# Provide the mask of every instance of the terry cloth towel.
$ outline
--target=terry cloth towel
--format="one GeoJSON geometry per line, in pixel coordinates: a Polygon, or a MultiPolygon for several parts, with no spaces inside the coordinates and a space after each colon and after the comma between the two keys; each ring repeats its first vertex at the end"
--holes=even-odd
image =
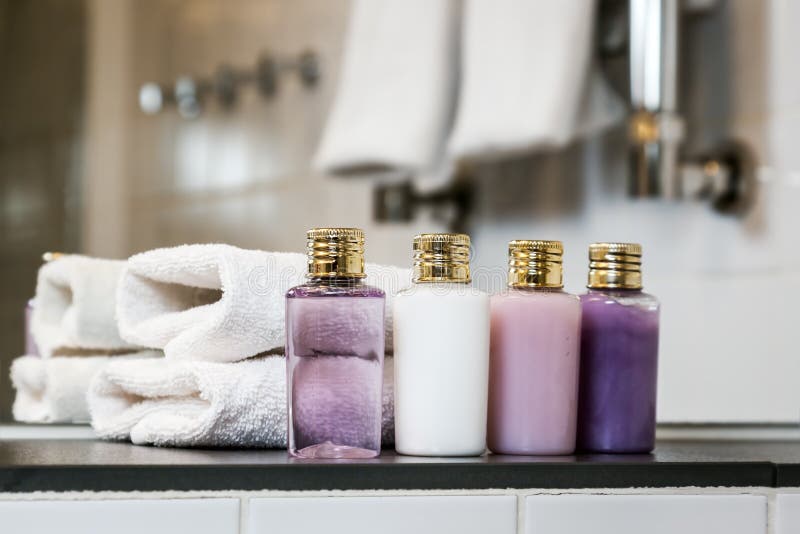
{"type": "Polygon", "coordinates": [[[565,146],[579,137],[596,133],[621,120],[626,114],[625,106],[591,62],[596,0],[466,0],[463,28],[461,91],[458,110],[448,148],[449,156],[458,159],[487,159],[565,146]]]}
{"type": "Polygon", "coordinates": [[[45,357],[66,353],[80,352],[84,353],[118,351],[129,351],[136,347],[120,337],[115,319],[116,291],[125,262],[74,255],[68,255],[43,265],[39,270],[31,322],[31,332],[41,355],[45,357]]]}
{"type": "MultiPolygon", "coordinates": [[[[92,376],[110,360],[109,356],[67,357],[54,357],[45,359],[35,356],[26,355],[13,360],[10,371],[11,382],[17,394],[11,411],[15,420],[30,423],[88,423],[90,418],[86,399],[86,395],[92,376]]],[[[137,358],[160,355],[157,352],[145,352],[134,353],[137,358]]],[[[125,359],[131,355],[114,356],[115,359],[125,359]]]]}
{"type": "MultiPolygon", "coordinates": [[[[129,342],[148,347],[162,349],[168,359],[228,362],[240,360],[285,347],[285,294],[289,288],[304,282],[307,262],[306,255],[294,253],[279,253],[240,249],[229,245],[213,244],[209,245],[188,245],[145,252],[131,257],[123,274],[118,295],[117,317],[121,334],[129,342]]],[[[410,282],[411,270],[367,264],[365,283],[382,288],[386,293],[385,344],[391,349],[391,307],[392,297],[410,282]]]]}
{"type": "Polygon", "coordinates": [[[355,0],[352,6],[338,88],[313,165],[320,171],[337,174],[374,173],[378,171],[398,171],[419,178],[417,186],[425,189],[426,176],[437,177],[456,99],[458,38],[460,3],[455,0],[355,0]]]}
{"type": "MultiPolygon", "coordinates": [[[[287,444],[287,414],[285,357],[274,354],[235,363],[219,363],[194,361],[146,360],[109,361],[92,380],[87,398],[93,427],[101,439],[129,440],[136,444],[185,447],[230,447],[285,448],[287,444]]],[[[384,370],[382,432],[384,444],[392,444],[394,440],[393,411],[393,358],[385,358],[384,370]]]]}

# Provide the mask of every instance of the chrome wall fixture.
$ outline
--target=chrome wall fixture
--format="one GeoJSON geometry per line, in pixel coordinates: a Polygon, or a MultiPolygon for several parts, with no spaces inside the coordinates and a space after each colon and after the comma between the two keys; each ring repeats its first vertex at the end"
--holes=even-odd
{"type": "Polygon", "coordinates": [[[630,0],[629,20],[630,101],[633,112],[629,120],[629,128],[631,139],[631,194],[638,196],[661,196],[672,198],[680,195],[677,173],[679,147],[684,137],[684,126],[682,118],[677,111],[678,73],[677,67],[678,49],[679,0],[630,0]]]}
{"type": "Polygon", "coordinates": [[[174,105],[184,119],[193,119],[198,117],[209,100],[214,99],[222,109],[230,109],[235,105],[239,89],[245,86],[254,85],[263,97],[269,99],[275,96],[279,90],[280,78],[286,74],[296,74],[303,87],[310,89],[317,85],[320,75],[319,60],[315,51],[305,51],[293,58],[280,58],[268,53],[262,54],[252,69],[239,69],[227,64],[220,65],[212,77],[197,78],[189,76],[179,77],[173,84],[146,83],[139,88],[139,106],[142,112],[149,115],[158,114],[167,107],[174,105]]]}
{"type": "MultiPolygon", "coordinates": [[[[681,155],[685,136],[685,121],[679,112],[678,100],[680,27],[683,5],[680,0],[628,0],[628,50],[631,114],[629,120],[630,169],[629,192],[633,197],[700,198],[708,200],[716,210],[725,213],[744,214],[753,202],[756,185],[754,163],[751,153],[745,144],[732,140],[724,141],[701,157],[689,160],[681,155]]],[[[693,10],[712,10],[717,2],[702,2],[695,0],[693,10]]]]}

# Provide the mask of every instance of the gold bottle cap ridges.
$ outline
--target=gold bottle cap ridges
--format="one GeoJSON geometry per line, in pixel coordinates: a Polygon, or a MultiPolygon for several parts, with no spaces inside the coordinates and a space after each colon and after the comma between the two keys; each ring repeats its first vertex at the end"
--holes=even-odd
{"type": "Polygon", "coordinates": [[[356,228],[314,228],[307,231],[307,262],[308,268],[307,277],[337,277],[362,278],[366,276],[364,270],[364,248],[365,238],[363,230],[356,228]]]}
{"type": "Polygon", "coordinates": [[[413,282],[454,282],[467,283],[471,281],[469,259],[470,261],[470,238],[467,234],[437,233],[435,234],[422,234],[415,236],[413,243],[414,261],[413,282]]]}
{"type": "Polygon", "coordinates": [[[594,289],[642,289],[641,265],[642,249],[641,245],[634,243],[602,242],[589,245],[589,271],[587,287],[594,289]]]}
{"type": "Polygon", "coordinates": [[[560,241],[544,240],[516,240],[509,242],[508,255],[508,286],[515,287],[563,288],[563,274],[562,267],[563,245],[560,241]]]}

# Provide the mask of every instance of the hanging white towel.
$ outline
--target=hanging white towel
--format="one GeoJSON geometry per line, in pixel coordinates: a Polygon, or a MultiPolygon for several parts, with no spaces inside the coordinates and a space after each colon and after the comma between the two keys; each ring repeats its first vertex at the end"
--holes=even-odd
{"type": "Polygon", "coordinates": [[[578,118],[574,126],[569,142],[595,135],[623,122],[628,112],[627,105],[610,84],[599,65],[595,64],[590,67],[588,78],[584,86],[578,110],[578,118]]]}
{"type": "Polygon", "coordinates": [[[579,137],[596,133],[622,119],[626,108],[592,63],[595,0],[466,0],[463,30],[462,80],[458,112],[448,150],[455,159],[483,159],[562,147],[579,137]]]}
{"type": "Polygon", "coordinates": [[[459,15],[459,3],[455,0],[355,0],[352,7],[338,89],[313,166],[322,171],[340,174],[383,171],[403,171],[416,178],[424,188],[428,179],[438,183],[443,167],[442,159],[445,137],[451,122],[455,101],[459,15]]]}
{"type": "MultiPolygon", "coordinates": [[[[16,421],[31,423],[88,423],[90,418],[86,399],[86,395],[92,376],[109,361],[110,357],[106,356],[72,357],[59,357],[45,358],[27,355],[12,360],[10,371],[11,384],[16,391],[15,400],[12,409],[12,415],[16,421]]],[[[134,353],[136,358],[154,357],[160,355],[154,351],[134,353]]],[[[120,355],[113,358],[124,359],[131,357],[130,355],[120,355]]]]}
{"type": "MultiPolygon", "coordinates": [[[[286,448],[287,412],[285,358],[276,355],[260,357],[236,363],[158,360],[126,361],[112,360],[96,375],[90,387],[88,398],[93,427],[102,439],[129,440],[136,444],[187,447],[231,447],[286,448]]],[[[384,445],[394,442],[393,411],[393,367],[391,358],[386,358],[384,368],[382,433],[384,445]]]]}
{"type": "Polygon", "coordinates": [[[120,337],[115,318],[115,300],[118,283],[125,262],[93,258],[77,255],[67,255],[43,265],[39,270],[30,329],[42,357],[49,357],[53,354],[96,351],[129,351],[136,346],[125,341],[120,337]]]}
{"type": "MultiPolygon", "coordinates": [[[[163,349],[168,359],[227,362],[240,360],[283,347],[285,342],[285,294],[289,288],[305,281],[307,258],[302,254],[244,250],[229,245],[213,244],[209,245],[190,245],[149,251],[131,257],[123,274],[118,295],[117,317],[121,334],[129,342],[153,348],[163,349]]],[[[387,296],[385,331],[386,346],[391,349],[391,298],[410,282],[410,270],[367,263],[365,283],[384,289],[387,296]]]]}

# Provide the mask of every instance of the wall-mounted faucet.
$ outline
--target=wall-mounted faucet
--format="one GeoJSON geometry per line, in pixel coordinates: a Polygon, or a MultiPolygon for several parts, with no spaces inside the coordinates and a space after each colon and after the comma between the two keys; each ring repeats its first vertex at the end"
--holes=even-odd
{"type": "Polygon", "coordinates": [[[453,181],[447,188],[433,192],[421,193],[415,190],[410,180],[376,184],[373,195],[373,216],[376,221],[383,222],[409,222],[413,220],[421,209],[431,208],[436,220],[444,224],[453,232],[468,232],[467,220],[473,201],[473,188],[470,182],[469,171],[460,168],[453,181]]]}
{"type": "Polygon", "coordinates": [[[679,0],[629,0],[629,25],[630,97],[632,112],[629,122],[629,129],[631,145],[631,160],[629,189],[632,196],[661,196],[673,199],[681,194],[678,177],[679,147],[684,136],[683,120],[677,112],[678,72],[677,68],[678,44],[679,0]]]}
{"type": "MultiPolygon", "coordinates": [[[[685,136],[684,118],[679,113],[678,90],[680,80],[679,57],[680,31],[683,3],[679,0],[628,0],[628,49],[631,114],[628,121],[630,150],[629,193],[635,197],[660,197],[670,199],[690,197],[708,198],[717,211],[738,214],[746,212],[754,197],[755,173],[752,156],[744,144],[732,141],[722,143],[701,157],[690,160],[683,157],[682,147],[685,136]]],[[[714,2],[694,2],[700,5],[697,9],[714,9],[714,2]]]]}

